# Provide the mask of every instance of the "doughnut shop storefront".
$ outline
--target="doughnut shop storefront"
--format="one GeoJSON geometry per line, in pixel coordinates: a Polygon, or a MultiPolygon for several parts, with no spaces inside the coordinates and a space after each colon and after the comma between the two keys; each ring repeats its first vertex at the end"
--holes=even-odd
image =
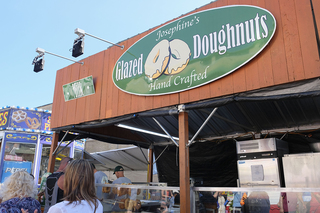
{"type": "MultiPolygon", "coordinates": [[[[166,182],[168,187],[180,187],[180,212],[196,212],[198,197],[193,196],[195,191],[239,191],[236,143],[240,141],[274,138],[287,141],[289,154],[312,152],[310,147],[320,140],[320,65],[319,56],[320,2],[313,0],[294,0],[290,1],[272,0],[253,1],[249,0],[217,0],[156,27],[118,43],[122,48],[115,46],[81,60],[84,64],[74,64],[57,71],[52,112],[51,128],[54,132],[51,153],[55,148],[62,137],[73,137],[69,133],[76,133],[78,138],[91,138],[109,143],[130,144],[149,149],[149,170],[156,163],[160,182],[166,182]],[[149,132],[163,135],[155,135],[149,132]]],[[[278,193],[278,202],[281,190],[295,191],[283,183],[273,190],[278,193]]],[[[320,186],[316,186],[311,189],[307,186],[302,190],[319,192],[320,186]]],[[[50,158],[48,170],[53,172],[54,158],[50,158]]],[[[255,190],[251,187],[242,189],[247,192],[255,190]]],[[[277,203],[270,197],[270,205],[277,203]]],[[[214,207],[206,207],[207,212],[214,207]]],[[[152,182],[150,174],[147,181],[152,182]]],[[[276,207],[269,211],[278,211],[276,207]]]]}
{"type": "MultiPolygon", "coordinates": [[[[14,172],[20,170],[25,170],[34,175],[36,183],[40,183],[42,175],[47,172],[50,151],[53,131],[52,133],[50,126],[51,122],[51,111],[35,108],[13,107],[7,106],[0,109],[0,123],[1,159],[0,163],[1,177],[1,183],[14,172]]],[[[58,152],[64,147],[64,149],[56,156],[57,164],[55,168],[59,165],[59,161],[66,156],[81,158],[84,147],[83,142],[75,141],[68,144],[64,142],[58,152]]]]}

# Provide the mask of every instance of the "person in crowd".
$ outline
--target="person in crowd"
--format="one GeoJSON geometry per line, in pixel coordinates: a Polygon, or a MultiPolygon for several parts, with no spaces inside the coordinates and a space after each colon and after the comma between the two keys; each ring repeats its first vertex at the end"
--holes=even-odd
{"type": "Polygon", "coordinates": [[[112,174],[116,175],[117,178],[118,179],[114,180],[112,184],[118,184],[127,183],[131,183],[131,180],[128,178],[124,176],[124,168],[121,166],[117,166],[116,168],[115,166],[114,173],[112,174]]]}
{"type": "Polygon", "coordinates": [[[41,204],[42,206],[45,201],[45,196],[44,196],[46,188],[46,181],[48,176],[52,174],[53,173],[47,172],[43,174],[41,178],[41,181],[40,186],[38,190],[38,196],[37,194],[38,200],[41,204]]]}
{"type": "Polygon", "coordinates": [[[243,210],[241,210],[242,207],[241,202],[245,203],[244,202],[243,198],[244,200],[245,198],[243,197],[244,193],[246,197],[246,193],[244,192],[245,193],[241,192],[234,192],[233,195],[234,193],[232,204],[233,212],[240,212],[242,211],[243,213],[243,210]]]}
{"type": "MultiPolygon", "coordinates": [[[[93,168],[94,168],[94,172],[95,184],[107,184],[108,182],[108,178],[106,174],[104,172],[100,171],[97,170],[94,164],[92,164],[93,168]]],[[[96,189],[96,194],[99,199],[103,199],[102,188],[104,187],[100,186],[97,186],[96,189]]]]}
{"type": "Polygon", "coordinates": [[[174,205],[180,205],[180,193],[177,191],[173,193],[174,199],[174,205]]]}
{"type": "Polygon", "coordinates": [[[57,171],[48,176],[46,181],[45,198],[45,204],[44,213],[47,213],[50,207],[53,205],[62,201],[63,195],[64,171],[66,167],[72,160],[72,158],[66,157],[61,160],[60,165],[57,171]]]}
{"type": "MultiPolygon", "coordinates": [[[[124,176],[124,169],[123,167],[119,165],[120,166],[115,167],[114,172],[113,174],[116,175],[117,179],[112,182],[112,184],[130,184],[132,183],[130,179],[124,176]]],[[[120,201],[128,197],[128,195],[126,194],[117,196],[119,195],[116,194],[121,194],[117,191],[118,189],[120,193],[120,191],[119,187],[116,191],[116,193],[112,192],[110,194],[110,198],[114,199],[117,201],[118,201],[114,206],[113,204],[112,211],[121,211],[121,209],[119,206],[119,201],[120,201]]],[[[136,192],[136,190],[131,190],[131,194],[137,193],[136,192]]],[[[135,199],[134,195],[130,197],[130,199],[135,200],[135,199]]]]}
{"type": "Polygon", "coordinates": [[[228,200],[226,202],[226,200],[222,194],[222,192],[218,192],[218,191],[214,193],[213,197],[216,198],[217,198],[217,203],[218,213],[225,213],[225,205],[227,204],[228,200]]]}
{"type": "Polygon", "coordinates": [[[177,205],[180,204],[180,199],[179,201],[180,197],[179,192],[177,190],[173,190],[172,195],[170,198],[170,202],[169,209],[172,209],[173,208],[176,203],[177,205]]]}
{"type": "Polygon", "coordinates": [[[41,213],[41,206],[39,202],[35,198],[37,190],[36,190],[34,182],[34,178],[28,172],[20,170],[14,173],[9,177],[5,180],[1,188],[1,192],[0,193],[2,198],[2,202],[0,205],[0,213],[7,213],[11,212],[20,213],[22,209],[26,210],[30,212],[34,212],[36,210],[41,213]]]}
{"type": "Polygon", "coordinates": [[[64,212],[73,213],[85,212],[88,213],[103,213],[103,207],[95,193],[94,173],[94,169],[91,163],[84,159],[78,159],[70,162],[67,166],[65,170],[64,181],[64,196],[63,201],[56,204],[50,207],[48,213],[66,213],[64,212]]]}

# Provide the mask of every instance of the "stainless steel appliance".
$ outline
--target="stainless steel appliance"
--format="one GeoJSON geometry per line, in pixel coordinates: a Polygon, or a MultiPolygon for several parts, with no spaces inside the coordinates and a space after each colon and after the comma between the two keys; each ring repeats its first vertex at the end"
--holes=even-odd
{"type": "Polygon", "coordinates": [[[242,187],[280,187],[284,185],[284,181],[283,176],[281,158],[285,153],[288,153],[288,146],[286,142],[275,138],[268,138],[264,139],[245,141],[240,141],[236,143],[237,147],[237,155],[238,159],[237,164],[238,168],[239,186],[242,187]]]}
{"type": "Polygon", "coordinates": [[[304,154],[292,154],[286,155],[282,158],[283,162],[284,175],[286,187],[291,188],[320,188],[320,171],[319,167],[320,157],[320,153],[306,153],[304,154]]]}

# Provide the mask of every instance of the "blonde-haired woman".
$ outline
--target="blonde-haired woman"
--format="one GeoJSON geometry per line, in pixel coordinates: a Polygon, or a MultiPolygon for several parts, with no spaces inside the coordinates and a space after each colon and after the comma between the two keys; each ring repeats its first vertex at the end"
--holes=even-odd
{"type": "Polygon", "coordinates": [[[32,212],[36,211],[41,212],[41,206],[39,202],[35,198],[34,200],[36,189],[35,191],[34,178],[28,172],[24,171],[17,171],[5,180],[1,188],[1,192],[2,202],[0,205],[0,212],[2,213],[11,212],[15,212],[20,213],[22,209],[32,212]]]}
{"type": "Polygon", "coordinates": [[[88,161],[83,159],[73,161],[68,164],[65,171],[64,182],[64,201],[56,204],[50,207],[48,213],[64,213],[62,212],[75,213],[83,212],[90,213],[102,213],[104,208],[96,196],[95,192],[95,188],[94,171],[92,165],[88,161]]]}

